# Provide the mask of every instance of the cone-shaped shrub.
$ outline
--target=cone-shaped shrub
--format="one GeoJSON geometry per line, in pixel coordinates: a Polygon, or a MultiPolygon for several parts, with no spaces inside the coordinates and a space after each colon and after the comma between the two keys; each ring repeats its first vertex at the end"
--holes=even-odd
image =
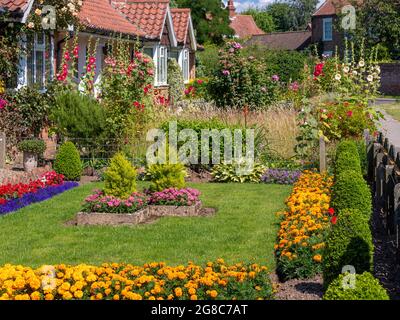
{"type": "Polygon", "coordinates": [[[64,175],[66,180],[71,181],[79,181],[82,173],[82,164],[79,152],[73,143],[68,141],[63,144],[60,148],[56,156],[54,164],[54,170],[59,174],[64,175]]]}
{"type": "Polygon", "coordinates": [[[345,209],[339,212],[337,222],[333,227],[326,241],[323,257],[323,271],[324,285],[327,286],[336,278],[341,274],[343,267],[349,265],[354,266],[357,273],[361,273],[365,271],[371,271],[373,259],[373,248],[372,237],[368,221],[362,213],[358,210],[345,209]]]}
{"type": "Polygon", "coordinates": [[[117,153],[111,160],[110,165],[105,172],[105,186],[104,191],[106,195],[112,196],[124,199],[129,197],[132,193],[136,192],[136,187],[137,185],[136,181],[137,173],[135,169],[127,159],[122,153],[117,153]]]}
{"type": "Polygon", "coordinates": [[[387,292],[381,285],[378,280],[374,278],[372,274],[368,272],[364,272],[363,274],[359,274],[355,275],[354,284],[351,279],[352,275],[346,274],[341,274],[338,278],[334,280],[328,288],[323,298],[325,300],[390,300],[387,292]]]}
{"type": "Polygon", "coordinates": [[[360,171],[347,170],[340,173],[336,176],[336,181],[333,188],[332,206],[338,212],[345,209],[358,209],[368,219],[370,218],[372,211],[372,201],[371,192],[368,185],[362,176],[360,171]]]}

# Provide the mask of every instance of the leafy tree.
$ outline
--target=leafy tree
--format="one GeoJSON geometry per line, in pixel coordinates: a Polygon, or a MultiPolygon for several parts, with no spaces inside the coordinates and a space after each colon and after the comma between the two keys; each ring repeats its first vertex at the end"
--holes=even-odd
{"type": "Polygon", "coordinates": [[[272,17],[276,30],[277,31],[282,31],[280,32],[295,30],[297,29],[297,23],[296,14],[294,8],[287,2],[276,1],[266,7],[266,12],[272,17]]]}
{"type": "Polygon", "coordinates": [[[191,13],[194,26],[197,32],[197,40],[200,44],[209,43],[222,44],[225,35],[229,36],[233,35],[233,31],[229,26],[230,22],[229,18],[229,14],[221,0],[174,0],[179,7],[186,7],[191,9],[192,13],[191,13]]]}
{"type": "Polygon", "coordinates": [[[250,8],[243,12],[243,14],[250,15],[253,17],[258,27],[267,33],[274,31],[275,29],[274,19],[272,17],[265,9],[256,8],[254,7],[255,8],[250,8]]]}
{"type": "Polygon", "coordinates": [[[384,0],[365,0],[362,6],[359,7],[357,11],[357,28],[354,33],[355,40],[365,38],[367,42],[367,47],[372,47],[378,44],[385,50],[387,50],[392,59],[400,59],[400,0],[394,0],[390,1],[384,0]]]}
{"type": "Polygon", "coordinates": [[[297,22],[297,25],[298,29],[305,29],[307,26],[311,21],[311,17],[317,8],[318,0],[292,0],[291,3],[294,10],[297,22]]]}

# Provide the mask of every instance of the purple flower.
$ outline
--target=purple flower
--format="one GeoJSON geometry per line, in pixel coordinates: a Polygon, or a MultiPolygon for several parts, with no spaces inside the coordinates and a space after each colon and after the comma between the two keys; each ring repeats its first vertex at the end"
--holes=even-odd
{"type": "Polygon", "coordinates": [[[0,99],[0,110],[4,109],[7,105],[7,101],[1,98],[0,99]]]}
{"type": "Polygon", "coordinates": [[[230,75],[230,71],[228,70],[223,70],[222,73],[224,76],[229,76],[230,75]]]}
{"type": "Polygon", "coordinates": [[[267,183],[284,184],[289,185],[294,184],[299,178],[301,174],[301,170],[297,170],[275,169],[270,169],[263,175],[262,179],[261,177],[262,182],[267,183]]]}
{"type": "Polygon", "coordinates": [[[276,82],[280,80],[280,77],[277,75],[273,75],[272,78],[272,80],[276,82]]]}

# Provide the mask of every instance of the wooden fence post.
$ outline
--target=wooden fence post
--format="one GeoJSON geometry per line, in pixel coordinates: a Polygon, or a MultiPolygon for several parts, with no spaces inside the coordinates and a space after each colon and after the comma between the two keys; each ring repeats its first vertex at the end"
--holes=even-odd
{"type": "Polygon", "coordinates": [[[394,190],[394,214],[396,225],[396,243],[397,249],[399,246],[399,235],[400,215],[400,183],[399,183],[395,185],[394,190]]]}
{"type": "Polygon", "coordinates": [[[0,169],[3,168],[5,168],[6,156],[6,137],[4,132],[0,132],[0,169]]]}
{"type": "Polygon", "coordinates": [[[320,144],[319,142],[320,148],[320,157],[319,161],[320,165],[320,173],[323,173],[327,171],[326,151],[326,145],[324,137],[320,137],[320,144]]]}

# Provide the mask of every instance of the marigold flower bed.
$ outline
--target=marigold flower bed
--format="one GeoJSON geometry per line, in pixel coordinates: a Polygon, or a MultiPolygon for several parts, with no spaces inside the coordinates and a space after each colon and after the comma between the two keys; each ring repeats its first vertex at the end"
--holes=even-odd
{"type": "Polygon", "coordinates": [[[322,175],[314,172],[305,171],[300,177],[286,203],[288,208],[285,212],[279,213],[282,217],[276,243],[275,248],[275,252],[277,259],[277,271],[279,276],[284,280],[295,278],[309,278],[316,274],[321,272],[322,252],[325,244],[324,240],[326,233],[335,221],[334,212],[330,207],[331,193],[331,188],[334,180],[326,174],[322,175]]]}
{"type": "Polygon", "coordinates": [[[27,184],[20,183],[13,185],[9,184],[0,186],[0,215],[10,213],[34,203],[44,201],[53,197],[56,195],[78,186],[78,183],[74,182],[64,182],[64,176],[53,172],[47,172],[40,178],[27,184]]]}
{"type": "Polygon", "coordinates": [[[104,264],[98,267],[85,265],[71,266],[62,265],[52,266],[44,266],[35,270],[28,267],[20,266],[6,265],[0,269],[0,300],[142,300],[203,300],[220,299],[227,300],[236,299],[240,300],[271,299],[273,295],[273,291],[268,272],[266,267],[257,265],[245,265],[240,263],[235,265],[227,265],[220,259],[214,263],[210,262],[204,267],[190,263],[186,266],[171,267],[163,263],[150,263],[143,266],[135,266],[128,264],[104,264]]]}

